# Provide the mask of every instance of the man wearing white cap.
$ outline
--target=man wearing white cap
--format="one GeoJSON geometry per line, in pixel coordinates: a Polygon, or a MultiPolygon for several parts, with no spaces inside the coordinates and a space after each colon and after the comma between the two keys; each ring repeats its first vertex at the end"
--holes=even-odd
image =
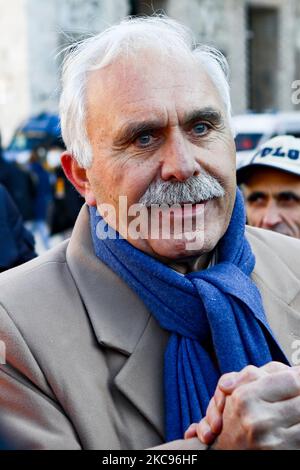
{"type": "Polygon", "coordinates": [[[238,184],[242,187],[245,199],[247,214],[248,224],[253,226],[270,230],[296,238],[300,238],[300,139],[292,136],[283,135],[273,138],[264,143],[258,150],[249,164],[241,168],[237,174],[238,184]]]}

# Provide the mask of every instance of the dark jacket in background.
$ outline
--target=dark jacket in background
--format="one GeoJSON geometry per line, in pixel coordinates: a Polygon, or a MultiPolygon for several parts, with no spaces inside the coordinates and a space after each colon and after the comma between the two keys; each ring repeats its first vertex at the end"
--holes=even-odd
{"type": "Polygon", "coordinates": [[[51,235],[55,235],[64,231],[72,229],[82,206],[84,202],[84,198],[80,195],[66,177],[61,167],[58,167],[55,172],[56,182],[54,190],[52,209],[50,213],[49,222],[51,235]]]}
{"type": "Polygon", "coordinates": [[[31,220],[34,218],[33,208],[34,206],[34,200],[36,195],[36,191],[34,181],[30,173],[24,169],[20,168],[17,163],[5,161],[1,154],[1,149],[0,151],[0,184],[6,187],[7,190],[14,201],[23,218],[24,221],[31,220]]]}
{"type": "Polygon", "coordinates": [[[52,190],[49,173],[45,170],[40,162],[32,162],[29,166],[31,173],[35,177],[36,192],[33,205],[34,209],[34,215],[33,220],[38,220],[46,221],[48,213],[48,209],[52,198],[52,190]]]}
{"type": "Polygon", "coordinates": [[[37,256],[34,250],[34,239],[30,232],[25,229],[22,218],[17,208],[12,199],[4,187],[0,184],[0,272],[4,271],[18,265],[30,260],[37,256]]]}

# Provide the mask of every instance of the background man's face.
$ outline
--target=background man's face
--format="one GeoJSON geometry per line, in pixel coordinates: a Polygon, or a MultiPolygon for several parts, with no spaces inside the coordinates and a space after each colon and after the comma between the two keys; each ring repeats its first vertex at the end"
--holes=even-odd
{"type": "MultiPolygon", "coordinates": [[[[158,180],[184,183],[192,176],[197,176],[204,170],[220,182],[225,191],[225,196],[207,201],[204,206],[204,242],[201,252],[207,252],[213,249],[227,228],[231,215],[235,197],[235,146],[228,124],[222,101],[213,83],[203,68],[190,59],[186,61],[163,57],[148,50],[144,50],[139,53],[138,58],[132,58],[130,63],[120,60],[104,69],[93,72],[89,76],[87,92],[87,133],[93,149],[93,163],[86,173],[98,205],[104,203],[114,205],[118,215],[119,196],[127,196],[128,206],[137,203],[151,184],[158,180]]],[[[127,239],[135,246],[153,256],[177,259],[193,255],[186,247],[186,241],[183,236],[182,240],[127,239]]],[[[117,220],[117,230],[121,231],[119,223],[124,221],[117,220]]]]}
{"type": "Polygon", "coordinates": [[[249,225],[270,230],[297,238],[300,238],[300,177],[283,171],[270,168],[260,168],[252,172],[243,186],[243,190],[246,203],[247,217],[249,225]]]}

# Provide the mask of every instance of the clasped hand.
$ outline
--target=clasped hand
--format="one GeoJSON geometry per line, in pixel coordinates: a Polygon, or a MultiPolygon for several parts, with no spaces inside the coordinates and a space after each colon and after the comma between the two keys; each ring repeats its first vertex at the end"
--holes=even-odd
{"type": "Polygon", "coordinates": [[[234,372],[221,376],[216,389],[207,409],[206,416],[198,423],[194,423],[186,430],[184,438],[198,437],[201,442],[210,445],[212,449],[229,450],[243,450],[300,449],[300,367],[290,367],[278,362],[271,362],[262,367],[248,366],[238,373],[234,372]]]}

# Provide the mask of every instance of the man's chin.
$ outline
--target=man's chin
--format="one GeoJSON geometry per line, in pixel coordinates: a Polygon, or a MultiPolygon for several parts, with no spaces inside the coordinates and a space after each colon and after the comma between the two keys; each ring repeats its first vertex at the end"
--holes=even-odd
{"type": "Polygon", "coordinates": [[[170,239],[166,240],[162,239],[152,239],[148,241],[148,243],[155,256],[167,259],[171,259],[174,260],[198,255],[199,256],[205,252],[204,242],[202,233],[197,235],[193,234],[185,234],[179,239],[170,239]]]}

